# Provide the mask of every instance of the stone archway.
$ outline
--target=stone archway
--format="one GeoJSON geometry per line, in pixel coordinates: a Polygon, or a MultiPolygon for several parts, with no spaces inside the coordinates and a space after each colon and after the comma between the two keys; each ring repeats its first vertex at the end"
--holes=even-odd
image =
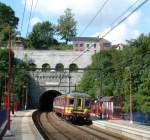
{"type": "Polygon", "coordinates": [[[45,71],[50,69],[50,65],[48,63],[44,63],[42,66],[42,71],[45,71]]]}
{"type": "Polygon", "coordinates": [[[69,65],[69,68],[70,72],[75,72],[79,69],[78,68],[77,64],[73,63],[69,65]]]}
{"type": "Polygon", "coordinates": [[[55,67],[55,70],[58,71],[64,71],[64,65],[62,63],[58,63],[55,67]]]}

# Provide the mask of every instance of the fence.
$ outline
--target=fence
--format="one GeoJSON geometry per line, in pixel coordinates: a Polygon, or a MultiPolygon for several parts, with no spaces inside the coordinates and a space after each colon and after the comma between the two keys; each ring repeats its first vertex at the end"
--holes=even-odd
{"type": "MultiPolygon", "coordinates": [[[[137,123],[144,124],[150,124],[150,115],[147,115],[140,112],[133,112],[132,116],[133,114],[133,121],[137,123]]],[[[122,115],[122,119],[127,120],[131,119],[130,118],[130,113],[125,113],[122,115]]]]}
{"type": "Polygon", "coordinates": [[[6,120],[6,109],[2,109],[4,110],[0,110],[0,129],[1,127],[6,120]]]}
{"type": "Polygon", "coordinates": [[[146,115],[140,112],[133,112],[133,120],[137,122],[144,123],[149,123],[150,121],[150,116],[148,115],[146,115]]]}

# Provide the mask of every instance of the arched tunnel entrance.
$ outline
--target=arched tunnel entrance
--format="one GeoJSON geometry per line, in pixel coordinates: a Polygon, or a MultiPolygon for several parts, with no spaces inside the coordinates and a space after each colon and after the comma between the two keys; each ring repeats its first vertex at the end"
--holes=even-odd
{"type": "Polygon", "coordinates": [[[47,91],[40,96],[39,103],[39,109],[43,111],[52,111],[53,107],[53,101],[55,97],[61,95],[61,93],[55,90],[50,90],[48,91],[47,91]]]}

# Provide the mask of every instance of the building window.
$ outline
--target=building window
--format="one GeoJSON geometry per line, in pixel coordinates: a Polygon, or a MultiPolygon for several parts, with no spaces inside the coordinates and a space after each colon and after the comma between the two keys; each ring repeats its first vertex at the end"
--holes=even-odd
{"type": "Polygon", "coordinates": [[[109,48],[110,47],[110,43],[104,43],[104,47],[109,48]]]}
{"type": "Polygon", "coordinates": [[[74,99],[69,99],[69,104],[72,105],[74,104],[74,99]]]}
{"type": "Polygon", "coordinates": [[[88,47],[86,48],[89,48],[89,44],[85,45],[88,47]]]}
{"type": "Polygon", "coordinates": [[[75,47],[78,47],[78,44],[75,44],[75,47]]]}
{"type": "Polygon", "coordinates": [[[83,44],[80,44],[80,47],[83,47],[83,44]]]}
{"type": "Polygon", "coordinates": [[[94,44],[94,48],[96,48],[96,44],[94,44]]]}

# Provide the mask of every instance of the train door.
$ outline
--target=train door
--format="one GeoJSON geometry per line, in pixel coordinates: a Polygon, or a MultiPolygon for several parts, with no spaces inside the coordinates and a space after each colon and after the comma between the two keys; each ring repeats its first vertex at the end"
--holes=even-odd
{"type": "Polygon", "coordinates": [[[83,105],[83,98],[79,97],[77,99],[77,110],[81,110],[83,105]]]}

